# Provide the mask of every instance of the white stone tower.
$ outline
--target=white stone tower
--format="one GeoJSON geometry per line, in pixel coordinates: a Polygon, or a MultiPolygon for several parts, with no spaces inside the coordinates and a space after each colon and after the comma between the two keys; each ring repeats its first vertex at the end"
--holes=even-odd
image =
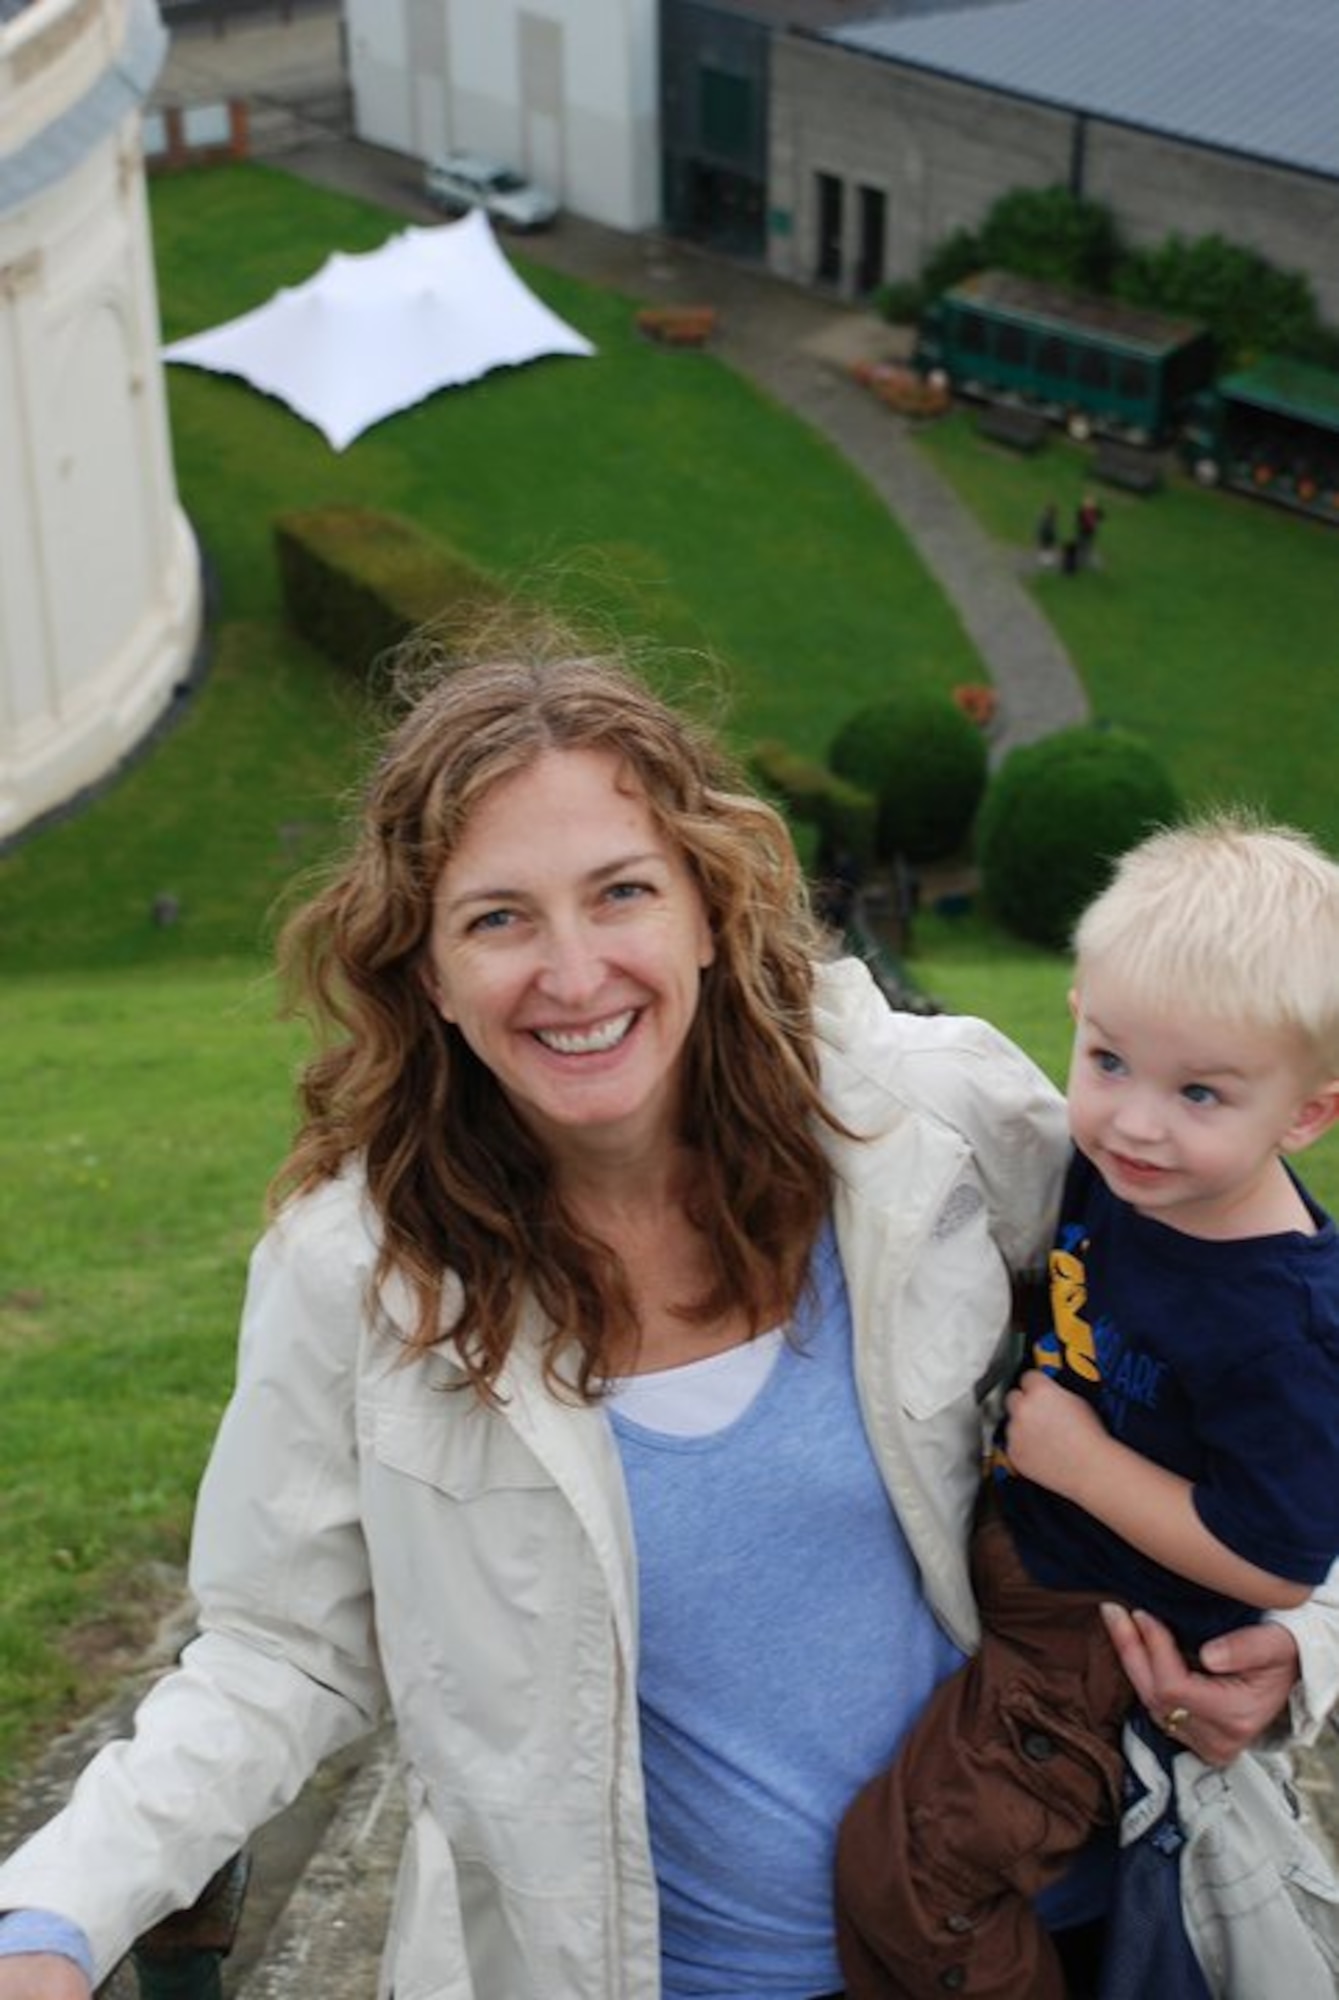
{"type": "Polygon", "coordinates": [[[189,669],[201,628],[199,552],[177,498],[172,466],[140,133],[141,106],[162,64],[167,38],[153,0],[0,0],[0,844],[110,773],[162,715],[189,669]]]}

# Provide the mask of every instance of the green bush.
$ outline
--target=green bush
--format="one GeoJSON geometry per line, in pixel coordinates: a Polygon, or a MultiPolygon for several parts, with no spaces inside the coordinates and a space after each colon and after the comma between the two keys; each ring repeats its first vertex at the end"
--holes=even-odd
{"type": "Polygon", "coordinates": [[[878,316],[893,325],[909,325],[918,321],[925,308],[929,296],[923,284],[917,280],[888,281],[875,289],[871,303],[878,316]]]}
{"type": "Polygon", "coordinates": [[[408,519],[356,506],[335,505],[279,515],[274,522],[274,538],[286,615],[296,631],[327,658],[359,674],[425,627],[464,626],[504,602],[504,592],[485,572],[408,519]]]}
{"type": "Polygon", "coordinates": [[[926,299],[933,299],[987,265],[988,261],[983,249],[980,234],[960,227],[934,247],[925,261],[920,274],[920,286],[926,299]]]}
{"type": "Polygon", "coordinates": [[[751,773],[762,788],[773,796],[790,818],[812,826],[817,830],[819,852],[825,855],[844,854],[862,871],[873,861],[876,845],[877,801],[871,793],[774,739],[755,744],[749,758],[751,773]]]}
{"type": "Polygon", "coordinates": [[[1166,768],[1142,740],[1122,730],[1083,725],[1012,751],[992,780],[978,818],[977,854],[984,897],[1001,922],[1023,939],[1055,949],[1065,949],[1078,914],[1105,885],[1115,860],[1156,826],[1178,818],[1181,802],[1166,768]]]}
{"type": "Polygon", "coordinates": [[[1122,250],[1112,213],[1101,204],[1075,195],[1062,185],[1047,188],[1012,190],[995,201],[977,231],[956,230],[932,251],[920,274],[924,293],[932,298],[980,268],[1002,268],[1036,280],[1065,284],[1081,291],[1107,291],[1122,250]]]}
{"type": "Polygon", "coordinates": [[[980,229],[980,241],[985,264],[1005,268],[1034,279],[1056,282],[1082,290],[1101,292],[1108,289],[1120,252],[1119,236],[1111,212],[1101,204],[1074,194],[1062,185],[1040,189],[1017,189],[996,200],[980,229]]]}
{"type": "Polygon", "coordinates": [[[935,861],[957,852],[966,838],[987,783],[987,755],[984,737],[947,695],[918,690],[889,697],[856,713],[837,734],[828,761],[837,775],[871,792],[877,800],[876,856],[884,861],[900,856],[912,863],[935,861]]]}
{"type": "Polygon", "coordinates": [[[1115,279],[1118,295],[1133,303],[1201,320],[1214,336],[1224,367],[1241,366],[1268,352],[1281,352],[1324,363],[1334,342],[1322,325],[1310,283],[1301,275],[1275,267],[1260,254],[1213,234],[1189,241],[1174,234],[1155,247],[1127,255],[1122,261],[1115,279]]]}

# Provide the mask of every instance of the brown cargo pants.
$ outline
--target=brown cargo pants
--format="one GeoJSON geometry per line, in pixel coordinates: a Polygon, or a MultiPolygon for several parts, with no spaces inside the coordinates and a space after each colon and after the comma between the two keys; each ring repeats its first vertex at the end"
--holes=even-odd
{"type": "Polygon", "coordinates": [[[980,1652],[939,1688],[903,1744],[897,1763],[862,1789],[843,1819],[837,1849],[837,1937],[849,2000],[915,2000],[952,1991],[979,2000],[1064,2000],[1065,1982],[1054,1947],[1031,1907],[1031,1897],[1059,1876],[1098,1826],[1115,1823],[1120,1811],[1122,1721],[1133,1698],[1099,1615],[1103,1594],[1047,1590],[1035,1584],[1024,1569],[1007,1528],[987,1501],[974,1532],[971,1573],[985,1631],[980,1652]]]}

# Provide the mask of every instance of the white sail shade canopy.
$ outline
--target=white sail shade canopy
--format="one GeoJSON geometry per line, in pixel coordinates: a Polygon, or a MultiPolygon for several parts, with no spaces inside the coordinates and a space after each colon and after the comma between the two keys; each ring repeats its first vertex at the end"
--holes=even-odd
{"type": "Polygon", "coordinates": [[[540,301],[519,278],[499,249],[487,216],[477,210],[441,227],[405,229],[368,254],[336,253],[303,285],[282,289],[265,305],[210,330],[164,347],[164,360],[241,377],[318,428],[335,450],[342,451],[368,427],[446,387],[468,383],[498,367],[518,365],[550,354],[593,356],[593,345],[540,301]]]}

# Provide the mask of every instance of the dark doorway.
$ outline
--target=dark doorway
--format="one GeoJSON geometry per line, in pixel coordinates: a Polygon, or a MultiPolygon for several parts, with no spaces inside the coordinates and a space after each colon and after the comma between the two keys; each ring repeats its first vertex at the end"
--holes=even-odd
{"type": "Polygon", "coordinates": [[[862,297],[871,294],[883,281],[886,214],[886,197],[882,190],[862,185],[859,190],[859,252],[856,276],[856,290],[862,297]]]}
{"type": "Polygon", "coordinates": [[[844,186],[840,178],[820,172],[817,176],[818,208],[818,242],[817,277],[819,281],[840,285],[843,269],[843,206],[844,186]]]}
{"type": "Polygon", "coordinates": [[[680,163],[668,212],[675,233],[741,258],[761,258],[765,248],[765,188],[744,174],[691,161],[680,163]]]}

